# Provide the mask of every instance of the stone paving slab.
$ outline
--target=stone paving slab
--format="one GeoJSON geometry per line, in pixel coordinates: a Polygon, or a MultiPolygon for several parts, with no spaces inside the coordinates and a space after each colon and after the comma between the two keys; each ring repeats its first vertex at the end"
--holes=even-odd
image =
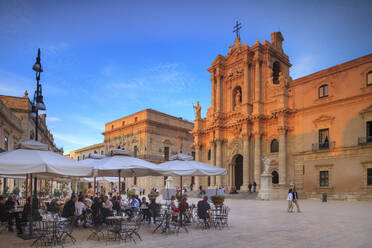
{"type": "MultiPolygon", "coordinates": [[[[327,203],[322,203],[317,200],[300,200],[301,213],[286,213],[287,201],[263,201],[227,199],[224,203],[231,208],[229,229],[217,230],[213,229],[205,231],[195,227],[189,228],[190,233],[171,234],[151,233],[154,227],[146,225],[140,228],[143,240],[135,244],[131,242],[121,244],[103,241],[85,241],[90,231],[82,229],[75,229],[73,234],[78,240],[77,246],[67,245],[63,247],[82,247],[86,248],[101,247],[175,247],[179,248],[188,247],[202,248],[209,247],[232,247],[236,248],[241,247],[284,247],[288,248],[295,247],[353,247],[370,248],[372,243],[372,202],[359,202],[331,201],[327,203]]],[[[30,247],[31,241],[25,241],[16,237],[14,233],[0,233],[0,247],[30,247]]],[[[190,201],[196,203],[197,199],[190,199],[190,201]]]]}

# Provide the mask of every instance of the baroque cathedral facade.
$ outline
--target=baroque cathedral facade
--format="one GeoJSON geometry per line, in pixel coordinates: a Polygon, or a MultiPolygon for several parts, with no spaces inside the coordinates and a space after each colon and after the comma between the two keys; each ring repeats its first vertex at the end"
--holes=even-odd
{"type": "Polygon", "coordinates": [[[207,111],[206,118],[201,118],[199,104],[197,110],[193,131],[196,160],[212,164],[227,169],[227,175],[214,177],[195,177],[195,186],[235,188],[243,192],[248,190],[249,183],[257,183],[259,190],[264,158],[270,159],[269,172],[272,176],[271,187],[272,191],[271,198],[282,198],[293,184],[306,197],[318,197],[323,193],[328,193],[332,199],[372,199],[372,54],[293,80],[290,76],[289,70],[291,66],[289,58],[283,50],[282,45],[284,38],[280,32],[273,32],[270,41],[256,42],[251,46],[243,44],[238,36],[233,46],[229,46],[229,50],[226,56],[218,55],[208,70],[211,76],[211,105],[207,111]]]}

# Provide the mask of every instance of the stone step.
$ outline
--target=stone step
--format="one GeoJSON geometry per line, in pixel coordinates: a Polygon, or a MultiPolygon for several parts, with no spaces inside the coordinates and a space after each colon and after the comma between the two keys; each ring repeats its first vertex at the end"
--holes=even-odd
{"type": "MultiPolygon", "coordinates": [[[[225,194],[225,198],[228,199],[247,199],[254,200],[256,199],[258,194],[257,192],[253,193],[245,192],[240,192],[242,193],[234,194],[225,194]]],[[[193,191],[192,192],[188,192],[185,194],[187,194],[189,198],[200,198],[199,192],[193,191]]]]}

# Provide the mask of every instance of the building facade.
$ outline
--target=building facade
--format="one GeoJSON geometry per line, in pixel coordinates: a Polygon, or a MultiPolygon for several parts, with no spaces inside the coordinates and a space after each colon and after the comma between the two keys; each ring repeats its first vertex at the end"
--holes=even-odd
{"type": "MultiPolygon", "coordinates": [[[[30,118],[30,113],[32,109],[32,105],[30,100],[26,91],[23,97],[0,95],[0,151],[6,151],[15,149],[15,145],[20,142],[32,139],[35,139],[35,120],[30,118]]],[[[38,137],[38,141],[48,145],[49,149],[58,153],[63,154],[63,149],[57,148],[52,134],[48,129],[46,123],[46,114],[39,115],[38,137]]],[[[20,179],[11,179],[3,178],[1,181],[1,191],[3,192],[5,187],[9,187],[9,192],[12,192],[15,187],[21,189],[21,185],[24,180],[20,179]]],[[[39,184],[43,183],[39,180],[39,184]]]]}
{"type": "MultiPolygon", "coordinates": [[[[193,123],[152,109],[147,109],[114,121],[105,124],[105,130],[103,133],[105,142],[70,152],[70,157],[77,160],[82,159],[92,153],[104,154],[114,149],[122,149],[134,151],[134,156],[155,163],[160,163],[168,160],[170,156],[181,152],[190,155],[194,155],[193,141],[193,137],[190,133],[193,128],[193,123]]],[[[137,178],[125,178],[126,188],[144,188],[146,193],[154,187],[160,189],[165,187],[166,177],[141,177],[137,178]]],[[[183,180],[185,185],[190,186],[192,178],[190,177],[183,180]]],[[[175,185],[178,185],[180,179],[174,178],[175,185]]]]}
{"type": "Polygon", "coordinates": [[[317,197],[326,191],[331,197],[340,199],[351,198],[371,198],[372,188],[372,54],[306,76],[295,80],[291,79],[289,72],[290,62],[282,47],[283,37],[280,32],[271,33],[271,42],[265,40],[262,44],[257,40],[253,46],[243,45],[237,37],[234,46],[230,46],[227,56],[218,55],[208,70],[211,74],[211,106],[207,109],[207,118],[196,117],[193,130],[195,151],[197,160],[210,163],[228,169],[228,175],[222,176],[196,179],[196,185],[200,184],[206,187],[223,186],[229,188],[235,187],[242,191],[247,191],[249,183],[256,182],[259,188],[263,167],[262,158],[270,158],[269,171],[272,175],[273,198],[283,196],[292,183],[307,197],[317,197]]]}

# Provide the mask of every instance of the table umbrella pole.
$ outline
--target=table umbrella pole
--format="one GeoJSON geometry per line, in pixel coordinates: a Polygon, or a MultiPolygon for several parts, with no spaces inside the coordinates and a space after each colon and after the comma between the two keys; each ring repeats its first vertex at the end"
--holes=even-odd
{"type": "Polygon", "coordinates": [[[27,174],[26,174],[25,189],[25,197],[27,203],[28,193],[28,179],[29,175],[27,174]]]}
{"type": "Polygon", "coordinates": [[[118,196],[119,200],[119,208],[120,206],[119,215],[121,211],[121,170],[118,170],[118,180],[119,178],[118,182],[119,184],[118,188],[119,192],[119,198],[118,196]]]}
{"type": "Polygon", "coordinates": [[[96,178],[94,175],[94,197],[96,197],[96,187],[97,189],[96,184],[96,178]]]}

